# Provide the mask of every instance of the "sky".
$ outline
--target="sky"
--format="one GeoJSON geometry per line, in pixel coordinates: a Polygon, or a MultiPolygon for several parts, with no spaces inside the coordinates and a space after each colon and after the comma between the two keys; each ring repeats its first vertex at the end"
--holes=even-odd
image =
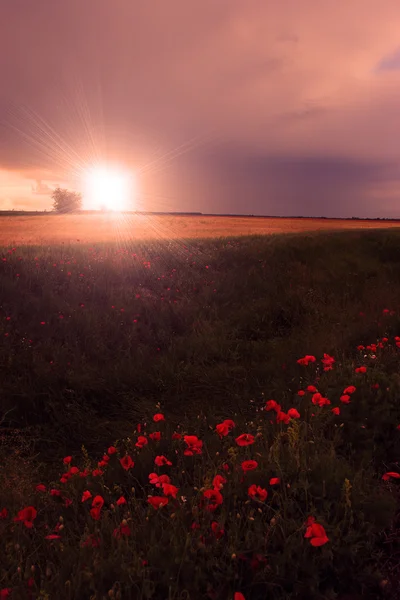
{"type": "Polygon", "coordinates": [[[281,216],[372,217],[400,218],[400,4],[399,0],[169,0],[0,0],[0,209],[50,210],[52,190],[57,186],[82,190],[85,172],[94,165],[106,164],[133,173],[138,184],[134,207],[141,210],[190,211],[281,216]]]}

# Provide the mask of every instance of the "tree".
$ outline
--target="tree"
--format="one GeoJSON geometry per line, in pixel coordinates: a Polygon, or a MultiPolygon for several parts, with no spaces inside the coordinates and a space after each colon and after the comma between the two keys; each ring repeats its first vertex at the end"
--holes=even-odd
{"type": "Polygon", "coordinates": [[[52,192],[53,208],[57,213],[65,213],[77,211],[82,208],[82,195],[79,193],[58,187],[52,192]]]}

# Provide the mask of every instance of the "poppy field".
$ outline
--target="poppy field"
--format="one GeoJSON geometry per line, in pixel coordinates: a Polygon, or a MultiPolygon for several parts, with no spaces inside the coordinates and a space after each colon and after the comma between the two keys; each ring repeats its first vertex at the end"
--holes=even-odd
{"type": "Polygon", "coordinates": [[[4,247],[0,252],[0,599],[65,598],[260,600],[350,600],[400,597],[400,403],[400,231],[389,230],[142,242],[130,240],[112,244],[4,247]]]}

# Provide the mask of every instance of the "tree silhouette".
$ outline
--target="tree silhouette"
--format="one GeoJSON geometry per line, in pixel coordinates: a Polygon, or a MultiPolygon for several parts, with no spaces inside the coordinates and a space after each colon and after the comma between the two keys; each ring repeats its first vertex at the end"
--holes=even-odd
{"type": "Polygon", "coordinates": [[[82,195],[79,193],[58,187],[52,192],[53,208],[57,213],[67,213],[77,211],[82,208],[82,195]]]}

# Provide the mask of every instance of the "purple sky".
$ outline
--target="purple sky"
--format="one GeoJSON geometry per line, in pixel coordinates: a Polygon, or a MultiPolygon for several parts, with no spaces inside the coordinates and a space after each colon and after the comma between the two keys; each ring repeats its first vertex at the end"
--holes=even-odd
{"type": "Polygon", "coordinates": [[[109,161],[136,172],[141,194],[140,209],[157,210],[248,213],[274,215],[400,217],[400,1],[394,0],[197,0],[0,0],[0,208],[50,209],[50,191],[58,184],[79,189],[82,172],[92,163],[109,161]]]}

